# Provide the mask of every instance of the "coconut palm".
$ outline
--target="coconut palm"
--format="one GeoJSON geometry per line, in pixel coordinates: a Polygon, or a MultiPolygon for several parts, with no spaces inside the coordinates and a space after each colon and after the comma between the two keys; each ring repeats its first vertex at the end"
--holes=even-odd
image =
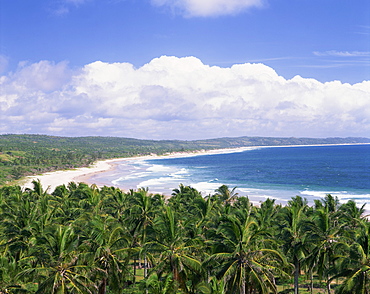
{"type": "Polygon", "coordinates": [[[152,241],[147,242],[146,248],[155,258],[152,259],[154,266],[152,272],[156,272],[159,278],[171,275],[174,283],[177,287],[187,292],[188,287],[186,283],[190,274],[200,274],[202,269],[201,266],[201,262],[195,258],[194,253],[197,249],[198,244],[196,239],[191,239],[186,237],[186,233],[182,222],[178,220],[173,211],[169,206],[166,206],[164,210],[154,221],[154,234],[152,241]]]}
{"type": "Polygon", "coordinates": [[[91,270],[97,285],[99,294],[105,294],[108,287],[117,293],[120,293],[120,289],[123,289],[128,278],[129,274],[128,266],[130,255],[132,250],[129,246],[130,242],[129,236],[117,222],[114,218],[104,215],[95,215],[90,220],[85,231],[85,239],[82,245],[84,248],[83,252],[87,252],[83,256],[85,259],[85,264],[89,264],[92,265],[91,270]]]}
{"type": "Polygon", "coordinates": [[[330,205],[326,205],[315,210],[312,223],[309,232],[311,249],[312,250],[308,259],[311,267],[315,268],[320,278],[325,280],[327,293],[330,294],[331,289],[330,282],[331,273],[335,267],[334,261],[341,256],[341,249],[346,247],[346,245],[343,241],[341,232],[344,224],[340,225],[338,221],[337,216],[332,209],[330,205]]]}
{"type": "Polygon", "coordinates": [[[147,291],[147,293],[154,294],[172,294],[176,293],[176,284],[173,278],[172,274],[168,274],[166,277],[162,279],[154,272],[141,284],[141,288],[143,291],[147,291]]]}
{"type": "Polygon", "coordinates": [[[209,294],[226,294],[226,292],[224,280],[218,280],[214,277],[213,277],[208,281],[206,283],[206,281],[199,283],[196,288],[198,292],[196,293],[209,294]]]}
{"type": "MultiPolygon", "coordinates": [[[[130,227],[136,243],[142,247],[146,243],[147,237],[147,232],[148,226],[152,225],[154,219],[155,209],[156,209],[154,205],[152,205],[153,202],[152,195],[148,193],[148,189],[140,188],[137,192],[133,193],[133,197],[130,198],[130,227]]],[[[144,277],[148,276],[147,275],[147,269],[148,265],[147,263],[145,251],[143,251],[144,257],[144,277]]]]}
{"type": "Polygon", "coordinates": [[[249,293],[277,293],[275,281],[275,274],[282,274],[280,269],[285,263],[284,257],[276,250],[269,248],[267,239],[263,239],[264,235],[259,229],[255,221],[253,221],[250,215],[247,211],[244,219],[239,219],[234,216],[227,216],[221,224],[217,233],[218,237],[215,241],[214,249],[215,253],[209,258],[208,262],[218,261],[217,278],[225,280],[226,293],[238,293],[242,294],[249,293]]]}
{"type": "Polygon", "coordinates": [[[24,192],[17,190],[9,194],[5,203],[1,206],[0,215],[1,220],[0,227],[2,233],[0,237],[2,238],[12,254],[13,257],[17,260],[30,248],[34,241],[33,231],[33,227],[39,218],[39,212],[37,208],[37,202],[28,192],[24,192]]]}
{"type": "Polygon", "coordinates": [[[21,277],[30,275],[39,281],[37,294],[45,293],[93,293],[96,289],[93,283],[88,276],[91,269],[90,267],[80,262],[78,251],[80,245],[80,241],[71,225],[67,226],[57,225],[54,227],[50,227],[48,232],[38,238],[38,243],[33,250],[32,255],[37,259],[36,266],[23,270],[20,274],[21,277]]]}
{"type": "Polygon", "coordinates": [[[175,211],[185,218],[192,214],[194,203],[197,199],[202,198],[202,197],[199,191],[198,191],[194,188],[189,186],[185,186],[182,184],[180,184],[178,189],[173,189],[172,197],[168,200],[168,205],[172,207],[175,211]]]}
{"type": "Polygon", "coordinates": [[[277,224],[276,217],[278,213],[278,206],[275,205],[275,199],[272,200],[269,198],[260,204],[260,207],[253,207],[254,209],[253,214],[259,227],[264,230],[271,230],[277,224]]]}
{"type": "Polygon", "coordinates": [[[113,187],[108,187],[104,186],[106,187],[101,188],[100,193],[105,195],[104,200],[104,207],[106,212],[107,212],[120,222],[123,223],[123,219],[125,218],[125,212],[129,205],[128,196],[129,195],[125,193],[121,190],[117,188],[113,187]]]}
{"type": "Polygon", "coordinates": [[[308,208],[307,201],[306,199],[302,199],[300,196],[292,197],[292,200],[288,202],[288,205],[282,210],[283,220],[281,230],[280,238],[283,243],[282,247],[285,254],[290,257],[290,260],[292,260],[294,267],[294,293],[297,294],[299,293],[299,278],[301,270],[302,263],[304,259],[308,254],[306,238],[307,237],[305,227],[307,221],[306,216],[306,212],[308,208]]]}
{"type": "Polygon", "coordinates": [[[364,216],[365,208],[365,204],[358,208],[355,202],[356,201],[350,200],[348,202],[343,204],[339,207],[338,211],[340,214],[340,221],[346,225],[344,226],[350,230],[357,228],[360,224],[367,216],[364,216]]]}
{"type": "Polygon", "coordinates": [[[237,187],[235,187],[231,189],[226,185],[223,185],[221,186],[215,190],[216,194],[214,195],[217,197],[222,201],[227,204],[231,204],[236,198],[238,195],[237,191],[236,193],[235,191],[237,187]]]}
{"type": "Polygon", "coordinates": [[[356,232],[355,242],[349,246],[349,255],[341,259],[339,266],[339,273],[332,278],[333,279],[340,277],[345,279],[341,285],[336,289],[335,293],[342,294],[352,294],[350,293],[366,294],[370,293],[370,242],[369,238],[370,234],[370,223],[366,220],[362,220],[359,228],[356,232]]]}
{"type": "Polygon", "coordinates": [[[8,253],[8,250],[4,250],[6,251],[0,256],[0,294],[11,293],[24,293],[35,291],[35,284],[33,280],[28,278],[22,280],[19,276],[19,274],[23,269],[23,267],[27,265],[29,260],[26,256],[22,256],[20,260],[17,261],[12,255],[8,253]]]}

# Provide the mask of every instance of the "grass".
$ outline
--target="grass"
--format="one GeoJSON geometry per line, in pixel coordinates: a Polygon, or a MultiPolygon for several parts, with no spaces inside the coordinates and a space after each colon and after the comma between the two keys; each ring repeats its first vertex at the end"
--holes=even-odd
{"type": "MultiPolygon", "coordinates": [[[[289,294],[294,293],[294,290],[293,285],[277,285],[278,293],[285,294],[289,294]]],[[[302,294],[311,294],[311,291],[305,287],[299,287],[299,293],[302,294]]],[[[323,288],[314,288],[312,292],[314,294],[325,293],[325,289],[323,288]]]]}

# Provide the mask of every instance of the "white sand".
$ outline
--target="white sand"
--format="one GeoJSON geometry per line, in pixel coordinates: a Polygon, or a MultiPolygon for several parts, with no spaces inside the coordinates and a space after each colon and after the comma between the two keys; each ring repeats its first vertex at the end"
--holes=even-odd
{"type": "Polygon", "coordinates": [[[115,168],[118,163],[119,162],[131,160],[139,160],[156,158],[183,157],[211,154],[230,153],[247,150],[255,147],[241,147],[243,148],[221,149],[206,151],[172,153],[161,156],[153,155],[124,158],[118,158],[100,161],[95,163],[89,167],[78,168],[76,169],[55,171],[33,176],[26,177],[24,182],[20,184],[22,188],[33,188],[32,180],[40,180],[41,183],[44,189],[48,189],[49,193],[53,192],[57,186],[65,184],[66,186],[70,182],[75,182],[77,183],[84,182],[88,184],[93,184],[89,180],[92,176],[98,173],[106,172],[115,168]]]}
{"type": "MultiPolygon", "coordinates": [[[[319,145],[291,145],[287,146],[255,146],[235,148],[221,149],[210,150],[206,151],[204,150],[193,152],[181,152],[168,154],[161,156],[154,155],[125,158],[117,158],[95,162],[92,166],[70,170],[65,170],[45,173],[40,175],[26,177],[24,182],[20,187],[27,188],[33,188],[32,181],[39,179],[44,189],[48,189],[52,193],[56,187],[63,184],[68,185],[69,182],[75,182],[77,183],[84,182],[88,184],[93,184],[89,179],[95,174],[109,171],[114,169],[119,162],[126,161],[160,158],[188,157],[200,155],[216,154],[240,152],[259,148],[282,147],[294,147],[315,146],[319,145]]],[[[342,145],[355,145],[353,144],[339,144],[342,145]]],[[[331,144],[325,144],[326,147],[331,144]]]]}
{"type": "Polygon", "coordinates": [[[95,162],[92,166],[88,167],[80,168],[69,170],[63,170],[52,172],[45,173],[40,175],[26,177],[26,181],[22,184],[21,183],[22,188],[33,188],[32,180],[40,180],[41,183],[44,189],[48,189],[52,193],[56,187],[63,184],[67,185],[70,182],[82,182],[82,178],[98,173],[107,171],[114,167],[114,163],[120,161],[125,160],[125,158],[118,159],[113,159],[95,162]]]}

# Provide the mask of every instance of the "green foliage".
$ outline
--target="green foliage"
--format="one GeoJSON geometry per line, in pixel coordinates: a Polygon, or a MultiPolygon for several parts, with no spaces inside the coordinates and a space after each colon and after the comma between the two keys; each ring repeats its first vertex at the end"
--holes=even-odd
{"type": "Polygon", "coordinates": [[[366,293],[370,290],[369,262],[370,251],[369,240],[370,224],[362,214],[363,209],[354,207],[352,202],[341,204],[329,195],[309,208],[305,199],[294,197],[285,208],[268,199],[259,206],[253,206],[245,196],[234,197],[233,190],[224,185],[205,198],[194,188],[182,185],[175,189],[172,197],[165,202],[163,195],[151,194],[148,189],[131,190],[126,193],[116,188],[72,183],[58,187],[51,193],[44,191],[38,181],[33,181],[34,188],[23,190],[18,186],[7,186],[0,189],[0,289],[0,293],[94,293],[99,294],[154,293],[183,294],[187,293],[212,294],[278,293],[278,283],[289,289],[282,293],[298,290],[303,286],[313,289],[317,287],[326,288],[326,293],[334,293],[331,283],[336,284],[335,293],[366,293]]]}

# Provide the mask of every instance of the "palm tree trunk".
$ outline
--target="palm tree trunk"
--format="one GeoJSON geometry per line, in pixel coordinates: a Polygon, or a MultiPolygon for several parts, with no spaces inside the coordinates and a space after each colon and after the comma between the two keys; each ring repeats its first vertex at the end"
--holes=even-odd
{"type": "Polygon", "coordinates": [[[146,255],[145,253],[144,260],[144,278],[148,277],[147,276],[147,270],[148,272],[147,267],[147,260],[146,255]]]}
{"type": "Polygon", "coordinates": [[[134,258],[133,265],[133,281],[135,284],[136,280],[136,258],[134,258]]]}
{"type": "Polygon", "coordinates": [[[310,293],[313,294],[313,271],[314,270],[310,269],[310,293]]]}
{"type": "Polygon", "coordinates": [[[97,293],[102,294],[106,294],[106,290],[107,280],[105,277],[99,287],[99,292],[97,293]]]}
{"type": "Polygon", "coordinates": [[[331,293],[331,289],[329,280],[328,278],[326,283],[327,293],[330,294],[331,293]]]}
{"type": "Polygon", "coordinates": [[[299,280],[300,266],[298,258],[295,257],[294,260],[295,271],[294,274],[294,292],[295,294],[299,294],[299,280]]]}

